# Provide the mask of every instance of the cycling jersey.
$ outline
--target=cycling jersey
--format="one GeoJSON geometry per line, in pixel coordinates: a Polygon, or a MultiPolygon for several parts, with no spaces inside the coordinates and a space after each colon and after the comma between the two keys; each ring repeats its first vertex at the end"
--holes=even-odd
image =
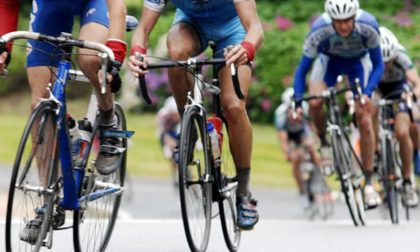
{"type": "MultiPolygon", "coordinates": [[[[5,34],[16,30],[17,28],[19,11],[20,7],[20,0],[0,0],[0,36],[5,34]]],[[[8,43],[6,46],[10,52],[12,48],[12,43],[8,43]]]]}
{"type": "Polygon", "coordinates": [[[332,23],[332,19],[325,13],[317,18],[305,40],[303,48],[303,56],[296,72],[294,86],[295,98],[301,98],[304,92],[305,86],[305,77],[316,57],[320,55],[324,55],[324,62],[320,62],[323,69],[319,77],[330,87],[335,85],[337,76],[341,74],[345,74],[355,78],[349,78],[353,85],[356,76],[361,82],[364,93],[370,96],[377,85],[381,77],[383,69],[383,65],[380,47],[380,37],[378,25],[376,19],[369,13],[362,10],[359,10],[355,17],[354,28],[351,34],[347,37],[341,37],[335,30],[332,23]],[[362,61],[365,56],[369,56],[371,62],[371,66],[362,61]]]}
{"type": "MultiPolygon", "coordinates": [[[[208,41],[215,41],[215,58],[223,58],[223,51],[227,46],[240,44],[243,40],[245,38],[246,32],[235,9],[234,3],[239,2],[244,0],[171,0],[177,8],[173,23],[173,25],[180,23],[184,23],[190,26],[198,35],[200,42],[200,52],[205,50],[208,46],[208,41]]],[[[144,0],[144,6],[155,11],[161,12],[166,4],[166,0],[144,0]]]]}
{"type": "MultiPolygon", "coordinates": [[[[237,15],[234,5],[234,3],[243,0],[179,0],[171,0],[176,7],[184,12],[189,16],[196,18],[203,19],[213,18],[218,19],[228,19],[233,17],[237,15]]],[[[162,11],[167,1],[168,0],[144,0],[144,6],[150,9],[160,12],[162,11]]]]}
{"type": "Polygon", "coordinates": [[[412,61],[408,55],[407,52],[404,47],[400,45],[399,49],[397,52],[396,56],[392,61],[392,66],[389,68],[385,69],[381,79],[381,85],[383,84],[402,83],[406,82],[406,71],[413,68],[414,66],[413,62],[412,61]]]}
{"type": "MultiPolygon", "coordinates": [[[[80,16],[80,25],[82,26],[88,23],[95,22],[107,27],[109,26],[108,10],[106,0],[75,0],[71,1],[55,0],[34,0],[32,6],[30,25],[30,30],[36,32],[53,36],[58,36],[63,32],[71,33],[73,25],[73,20],[75,16],[80,16]]],[[[42,66],[56,66],[56,60],[61,59],[62,50],[56,50],[53,45],[39,41],[29,40],[29,43],[33,49],[28,49],[27,66],[29,67],[42,66]]]]}
{"type": "Polygon", "coordinates": [[[303,101],[302,105],[303,111],[303,117],[304,119],[300,122],[291,122],[288,118],[288,112],[290,108],[290,105],[284,103],[277,107],[275,111],[275,115],[274,122],[277,130],[279,131],[283,130],[287,132],[289,141],[293,141],[297,144],[301,144],[302,138],[307,137],[311,137],[312,134],[309,126],[309,122],[304,118],[308,118],[309,107],[307,103],[303,101]]]}

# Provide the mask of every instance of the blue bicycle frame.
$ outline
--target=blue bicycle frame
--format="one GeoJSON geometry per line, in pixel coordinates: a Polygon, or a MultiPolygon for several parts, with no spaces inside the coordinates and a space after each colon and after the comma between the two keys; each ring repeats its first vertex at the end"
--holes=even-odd
{"type": "Polygon", "coordinates": [[[80,202],[86,200],[90,201],[95,200],[109,194],[117,192],[121,188],[112,187],[94,192],[88,195],[78,198],[80,188],[84,177],[88,156],[91,147],[90,143],[87,147],[87,151],[83,154],[83,158],[80,167],[73,167],[71,150],[68,130],[66,126],[66,99],[65,90],[67,83],[71,66],[71,62],[63,60],[58,62],[57,71],[57,78],[54,83],[52,90],[53,97],[60,103],[57,121],[59,147],[59,155],[63,179],[63,186],[64,196],[60,204],[61,207],[68,210],[80,210],[80,202]]]}

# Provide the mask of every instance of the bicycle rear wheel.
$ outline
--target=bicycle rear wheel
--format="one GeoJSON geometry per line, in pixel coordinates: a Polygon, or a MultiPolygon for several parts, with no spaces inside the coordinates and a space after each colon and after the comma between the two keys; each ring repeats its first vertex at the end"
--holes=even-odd
{"type": "MultiPolygon", "coordinates": [[[[90,165],[94,165],[94,159],[97,155],[95,148],[90,148],[89,160],[92,161],[87,164],[86,171],[80,194],[80,197],[86,197],[81,202],[82,209],[74,212],[73,242],[75,251],[104,251],[108,245],[117,217],[121,200],[126,171],[127,150],[123,152],[123,159],[120,168],[108,175],[102,175],[91,172],[96,169],[90,165]],[[100,195],[97,199],[87,200],[88,197],[95,197],[100,195]]],[[[120,129],[126,131],[126,119],[122,108],[119,104],[115,104],[115,112],[118,118],[120,129]]],[[[122,137],[122,148],[127,148],[127,139],[122,137]]],[[[96,138],[94,133],[92,139],[96,138]]]]}
{"type": "Polygon", "coordinates": [[[338,175],[340,182],[342,191],[345,197],[346,202],[350,215],[355,226],[359,226],[359,221],[357,217],[357,204],[354,191],[352,180],[350,157],[347,157],[348,153],[345,153],[344,145],[343,140],[336,132],[333,132],[332,139],[333,156],[334,160],[334,165],[338,175]]]}
{"type": "Polygon", "coordinates": [[[31,114],[22,135],[16,156],[10,183],[6,219],[6,251],[38,251],[41,246],[49,246],[50,244],[43,242],[47,234],[50,230],[51,218],[52,216],[56,185],[57,169],[57,143],[56,116],[53,103],[46,101],[38,104],[31,114]],[[28,232],[29,223],[33,223],[41,221],[38,235],[34,231],[28,232]]]}
{"type": "Polygon", "coordinates": [[[212,188],[209,157],[209,140],[207,132],[207,127],[205,119],[198,112],[198,108],[190,105],[185,112],[182,120],[180,146],[179,175],[179,186],[181,209],[185,234],[191,251],[205,251],[209,241],[211,221],[212,193],[212,188]]]}
{"type": "Polygon", "coordinates": [[[241,235],[241,231],[237,224],[237,218],[236,195],[237,184],[236,171],[235,167],[230,150],[229,141],[227,131],[225,131],[223,143],[222,148],[222,156],[219,173],[220,192],[221,196],[218,201],[219,205],[219,209],[222,228],[224,239],[229,250],[230,251],[237,251],[239,247],[241,235]]]}

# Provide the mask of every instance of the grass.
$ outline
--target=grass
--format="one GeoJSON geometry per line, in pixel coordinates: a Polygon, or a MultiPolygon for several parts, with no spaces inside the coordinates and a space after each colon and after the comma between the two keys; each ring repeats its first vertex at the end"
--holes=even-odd
{"type": "MultiPolygon", "coordinates": [[[[168,161],[164,159],[155,131],[155,114],[135,114],[131,113],[126,115],[128,123],[128,129],[136,131],[129,143],[128,162],[128,169],[130,174],[135,176],[170,177],[170,165],[168,161]]],[[[275,187],[293,187],[294,183],[292,179],[291,168],[286,162],[280,150],[276,137],[275,129],[270,125],[253,125],[254,141],[252,163],[252,183],[254,184],[275,187]]],[[[0,128],[0,137],[1,141],[0,150],[0,164],[12,165],[19,140],[29,114],[29,94],[20,94],[10,97],[0,99],[0,113],[2,120],[0,128]]],[[[79,99],[68,103],[68,110],[77,118],[83,117],[88,99],[79,99]]]]}

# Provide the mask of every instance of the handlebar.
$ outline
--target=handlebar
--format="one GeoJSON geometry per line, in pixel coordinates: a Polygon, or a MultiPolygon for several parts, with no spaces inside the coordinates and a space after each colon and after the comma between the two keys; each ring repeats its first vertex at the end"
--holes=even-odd
{"type": "Polygon", "coordinates": [[[108,63],[114,61],[114,54],[112,50],[105,45],[97,42],[84,40],[73,39],[68,36],[62,35],[57,37],[46,35],[40,33],[25,31],[16,31],[5,34],[0,37],[0,43],[6,43],[16,39],[28,39],[42,41],[46,41],[59,44],[64,44],[77,47],[96,50],[97,51],[102,52],[101,56],[101,68],[103,72],[103,76],[101,82],[101,93],[104,94],[106,89],[107,78],[107,69],[108,63]]]}
{"type": "MultiPolygon", "coordinates": [[[[223,58],[205,59],[189,58],[188,60],[180,61],[162,61],[154,63],[148,64],[146,69],[141,68],[143,70],[180,67],[185,68],[199,68],[206,65],[219,65],[225,66],[226,61],[223,58]]],[[[245,97],[241,90],[238,76],[237,72],[237,68],[232,64],[230,69],[231,73],[232,80],[235,92],[238,98],[243,99],[245,97]]],[[[151,102],[148,94],[144,74],[139,77],[139,84],[142,95],[147,104],[151,104],[151,102]]],[[[140,53],[136,53],[135,58],[140,61],[143,61],[143,57],[140,53]]]]}

